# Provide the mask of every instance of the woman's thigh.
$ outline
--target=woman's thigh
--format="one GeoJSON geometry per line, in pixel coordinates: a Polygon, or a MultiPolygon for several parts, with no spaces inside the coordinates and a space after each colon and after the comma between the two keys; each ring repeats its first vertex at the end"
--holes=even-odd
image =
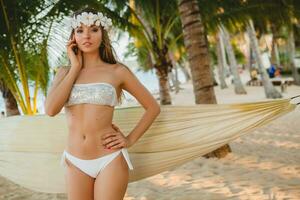
{"type": "Polygon", "coordinates": [[[94,188],[94,196],[95,200],[107,200],[105,199],[114,200],[122,200],[125,194],[127,188],[129,177],[129,169],[126,161],[121,151],[120,154],[116,157],[100,172],[96,178],[94,188]]]}
{"type": "Polygon", "coordinates": [[[89,200],[93,200],[94,198],[94,185],[95,179],[89,176],[80,170],[74,165],[66,158],[65,160],[67,164],[66,169],[65,177],[66,183],[67,192],[68,200],[84,200],[82,199],[89,200]]]}

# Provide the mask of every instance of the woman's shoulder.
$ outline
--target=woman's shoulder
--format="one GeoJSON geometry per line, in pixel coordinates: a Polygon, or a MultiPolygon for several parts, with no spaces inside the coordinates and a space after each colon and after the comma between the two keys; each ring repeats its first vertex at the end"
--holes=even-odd
{"type": "Polygon", "coordinates": [[[131,72],[132,72],[130,68],[124,64],[120,62],[119,62],[115,64],[117,66],[115,67],[117,72],[121,74],[121,75],[128,72],[128,71],[131,72]]]}

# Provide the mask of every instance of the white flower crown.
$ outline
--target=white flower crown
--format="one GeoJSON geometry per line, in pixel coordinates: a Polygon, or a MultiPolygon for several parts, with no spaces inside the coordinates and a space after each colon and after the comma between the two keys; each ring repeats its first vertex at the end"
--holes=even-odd
{"type": "Polygon", "coordinates": [[[96,14],[95,14],[91,12],[87,13],[88,12],[84,12],[79,15],[75,16],[71,19],[71,27],[74,29],[81,26],[81,22],[82,23],[88,26],[89,26],[95,23],[95,25],[99,26],[100,24],[107,30],[111,25],[112,27],[112,20],[109,18],[105,16],[100,12],[99,12],[96,14]]]}

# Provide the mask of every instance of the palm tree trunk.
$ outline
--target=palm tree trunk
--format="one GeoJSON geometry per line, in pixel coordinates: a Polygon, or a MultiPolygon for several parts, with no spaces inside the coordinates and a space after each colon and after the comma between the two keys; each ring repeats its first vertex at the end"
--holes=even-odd
{"type": "Polygon", "coordinates": [[[159,84],[160,103],[162,105],[170,105],[171,103],[170,89],[168,79],[168,72],[164,70],[158,70],[156,66],[156,74],[158,78],[159,84]]]}
{"type": "MultiPolygon", "coordinates": [[[[5,69],[0,73],[4,73],[2,75],[7,78],[6,87],[10,88],[10,93],[11,91],[14,95],[16,100],[19,104],[20,107],[23,112],[23,113],[27,113],[27,107],[26,107],[24,99],[22,97],[21,91],[17,85],[17,81],[15,77],[15,75],[12,71],[9,66],[8,59],[7,57],[7,60],[4,56],[0,55],[0,57],[3,69],[5,69]],[[10,83],[10,85],[7,84],[10,83]]],[[[5,81],[3,80],[2,80],[3,82],[5,81]]]]}
{"type": "Polygon", "coordinates": [[[248,69],[250,76],[250,80],[251,78],[251,71],[253,68],[253,52],[251,51],[253,51],[251,47],[250,46],[249,44],[248,55],[247,59],[246,68],[248,69]]]}
{"type": "Polygon", "coordinates": [[[185,77],[186,82],[189,82],[187,81],[191,80],[191,76],[188,66],[188,62],[187,62],[183,61],[185,62],[180,62],[179,65],[179,67],[183,73],[185,77]]]}
{"type": "Polygon", "coordinates": [[[169,72],[169,80],[171,80],[172,84],[172,92],[174,89],[175,93],[178,93],[180,89],[179,84],[180,86],[180,83],[178,79],[178,78],[176,63],[172,64],[174,65],[174,72],[173,70],[169,72]]]}
{"type": "Polygon", "coordinates": [[[6,85],[5,85],[3,80],[0,80],[0,90],[2,94],[3,100],[4,98],[6,114],[7,117],[15,115],[20,115],[17,102],[12,93],[6,85]]]}
{"type": "MultiPolygon", "coordinates": [[[[211,72],[211,76],[213,80],[213,84],[214,86],[218,86],[218,83],[215,76],[214,69],[211,69],[210,72],[211,72]]],[[[212,64],[211,63],[211,65],[212,65],[212,64]]]]}
{"type": "Polygon", "coordinates": [[[172,103],[170,93],[170,86],[168,76],[170,69],[172,69],[172,64],[170,60],[168,47],[166,43],[164,41],[162,45],[160,42],[160,38],[154,28],[152,30],[152,45],[153,51],[155,54],[154,68],[156,69],[156,73],[158,77],[159,81],[160,95],[160,101],[161,105],[167,105],[172,103]]]}
{"type": "Polygon", "coordinates": [[[172,63],[172,64],[174,71],[174,73],[172,69],[169,75],[170,79],[171,78],[175,91],[176,95],[179,91],[180,89],[180,83],[178,77],[178,70],[177,63],[175,59],[174,55],[170,50],[169,55],[169,57],[172,63]]]}
{"type": "Polygon", "coordinates": [[[177,95],[178,91],[179,93],[180,87],[181,82],[179,81],[178,72],[178,66],[176,62],[172,65],[174,66],[174,70],[175,76],[174,74],[175,78],[175,92],[177,95]]]}
{"type": "Polygon", "coordinates": [[[288,42],[289,50],[289,57],[290,65],[291,67],[294,80],[294,84],[299,85],[300,85],[300,76],[298,72],[298,68],[296,66],[294,61],[295,53],[295,43],[293,29],[289,32],[288,42]]]}
{"type": "Polygon", "coordinates": [[[272,45],[271,58],[271,62],[272,64],[276,64],[277,68],[278,67],[281,65],[280,62],[278,48],[278,46],[274,37],[273,37],[272,41],[272,45]]]}
{"type": "Polygon", "coordinates": [[[280,61],[279,54],[278,50],[277,39],[279,35],[278,33],[278,29],[273,22],[271,25],[272,35],[273,33],[272,42],[271,59],[271,63],[276,65],[278,68],[280,65],[280,61]]]}
{"type": "Polygon", "coordinates": [[[23,91],[24,93],[27,110],[25,110],[26,114],[32,115],[33,114],[31,106],[30,98],[30,94],[26,71],[20,55],[20,53],[17,47],[14,35],[11,31],[11,26],[10,22],[8,18],[7,11],[5,10],[5,6],[3,1],[1,0],[0,3],[2,8],[5,24],[8,32],[13,52],[14,57],[16,62],[16,64],[20,77],[21,82],[23,87],[23,91]]]}
{"type": "MultiPolygon", "coordinates": [[[[205,28],[202,22],[197,0],[178,0],[178,4],[180,15],[181,20],[183,28],[184,40],[190,65],[196,104],[215,104],[217,103],[215,95],[214,90],[213,80],[211,76],[208,46],[207,36],[206,33],[205,28]]],[[[204,157],[222,157],[228,154],[231,150],[228,144],[208,154],[204,155],[204,157]]]]}
{"type": "Polygon", "coordinates": [[[267,99],[268,98],[281,98],[282,96],[276,89],[271,82],[265,69],[263,65],[263,64],[258,43],[257,39],[256,34],[252,20],[249,20],[249,24],[247,27],[247,31],[250,39],[250,43],[252,50],[253,48],[254,57],[258,65],[258,68],[260,72],[265,93],[267,99]]]}
{"type": "Polygon", "coordinates": [[[249,72],[252,67],[251,56],[251,48],[249,47],[246,57],[246,62],[245,69],[249,70],[249,72]]]}
{"type": "Polygon", "coordinates": [[[167,47],[163,48],[163,50],[159,49],[157,45],[155,45],[157,40],[154,40],[153,42],[156,54],[157,54],[157,59],[155,62],[154,67],[156,70],[156,75],[158,76],[160,92],[160,101],[161,105],[167,105],[172,104],[170,93],[170,86],[168,76],[170,69],[172,69],[172,64],[168,56],[168,52],[167,47]]]}
{"type": "Polygon", "coordinates": [[[200,15],[198,7],[196,0],[179,0],[179,8],[181,20],[183,25],[184,41],[187,51],[191,71],[194,90],[197,105],[198,104],[203,103],[216,104],[216,99],[213,86],[213,80],[211,76],[210,68],[209,63],[210,65],[209,59],[208,46],[206,37],[204,27],[200,20],[200,15]]]}
{"type": "Polygon", "coordinates": [[[233,76],[235,91],[236,94],[247,94],[247,93],[243,85],[239,75],[236,58],[235,57],[234,51],[230,41],[230,36],[228,32],[224,26],[220,27],[224,43],[226,48],[229,59],[230,66],[231,72],[233,76]]]}
{"type": "Polygon", "coordinates": [[[221,89],[223,89],[228,88],[228,87],[225,80],[225,75],[224,71],[225,65],[224,59],[225,61],[226,57],[224,57],[225,53],[224,50],[224,46],[221,34],[221,32],[219,32],[219,34],[217,36],[217,50],[218,68],[218,72],[220,84],[221,89]]]}

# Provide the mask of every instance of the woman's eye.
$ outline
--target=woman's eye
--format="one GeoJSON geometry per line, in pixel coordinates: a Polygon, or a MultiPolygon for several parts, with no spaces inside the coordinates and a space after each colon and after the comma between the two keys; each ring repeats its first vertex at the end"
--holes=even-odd
{"type": "Polygon", "coordinates": [[[83,31],[82,30],[78,30],[75,32],[79,33],[83,31]]]}
{"type": "Polygon", "coordinates": [[[97,29],[93,29],[94,32],[97,32],[99,30],[97,29]]]}

